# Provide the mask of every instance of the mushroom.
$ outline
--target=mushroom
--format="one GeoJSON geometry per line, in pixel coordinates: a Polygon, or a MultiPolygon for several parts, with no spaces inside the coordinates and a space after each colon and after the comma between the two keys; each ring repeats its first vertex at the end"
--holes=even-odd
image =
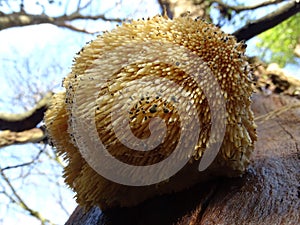
{"type": "MultiPolygon", "coordinates": [[[[218,27],[205,21],[185,16],[173,19],[158,15],[151,18],[124,23],[113,30],[105,33],[86,45],[77,55],[71,72],[63,81],[66,92],[56,94],[45,116],[45,121],[50,138],[57,151],[68,163],[64,172],[65,181],[76,193],[76,199],[79,204],[88,208],[97,204],[102,210],[118,206],[133,206],[155,195],[180,191],[197,183],[220,176],[234,177],[242,175],[249,164],[250,157],[257,137],[251,109],[251,70],[245,54],[246,44],[237,42],[233,36],[226,34],[218,27]],[[149,176],[156,174],[153,166],[162,162],[167,169],[173,169],[178,160],[185,162],[171,175],[165,176],[162,170],[157,175],[163,174],[161,180],[143,185],[130,185],[118,181],[118,177],[135,178],[141,168],[149,168],[149,176]],[[108,173],[113,173],[114,168],[110,162],[103,160],[99,166],[97,148],[104,147],[114,160],[132,166],[118,171],[119,176],[114,180],[96,171],[98,167],[108,169],[108,173]],[[219,143],[215,157],[205,170],[199,172],[198,165],[207,152],[211,153],[209,146],[219,143]],[[224,116],[224,135],[219,132],[213,134],[212,130],[222,130],[220,123],[213,127],[213,120],[224,116]],[[218,105],[224,105],[224,115],[214,111],[218,105]],[[173,157],[173,150],[181,144],[180,152],[173,157]],[[137,172],[129,168],[137,168],[137,172]]],[[[148,176],[142,176],[138,180],[147,180],[148,176]]]]}

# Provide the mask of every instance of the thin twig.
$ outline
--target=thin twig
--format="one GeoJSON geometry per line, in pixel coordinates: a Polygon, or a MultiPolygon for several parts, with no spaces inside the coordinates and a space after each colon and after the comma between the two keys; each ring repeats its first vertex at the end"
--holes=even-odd
{"type": "Polygon", "coordinates": [[[227,4],[220,0],[216,0],[212,1],[223,7],[227,9],[229,9],[233,10],[237,13],[244,11],[253,10],[267,6],[280,3],[284,1],[285,0],[269,0],[264,2],[258,3],[254,5],[246,6],[247,5],[243,6],[239,5],[235,6],[227,4]]]}
{"type": "Polygon", "coordinates": [[[9,187],[13,194],[16,198],[17,200],[12,201],[17,204],[22,208],[28,212],[29,212],[30,215],[34,217],[40,221],[41,221],[41,225],[48,224],[46,223],[54,225],[51,221],[43,217],[39,212],[32,209],[28,206],[17,192],[13,186],[9,179],[5,174],[3,171],[4,170],[0,168],[0,173],[6,183],[9,187]]]}
{"type": "Polygon", "coordinates": [[[25,163],[19,164],[12,166],[8,166],[1,169],[2,171],[2,172],[9,169],[14,169],[26,166],[28,166],[36,162],[36,160],[38,160],[41,154],[41,153],[45,150],[41,149],[34,159],[33,159],[30,161],[25,163]]]}
{"type": "Polygon", "coordinates": [[[298,104],[291,104],[272,111],[266,114],[259,116],[255,117],[255,121],[261,123],[276,117],[277,116],[278,116],[289,110],[293,109],[298,108],[300,107],[300,103],[296,103],[298,104]]]}

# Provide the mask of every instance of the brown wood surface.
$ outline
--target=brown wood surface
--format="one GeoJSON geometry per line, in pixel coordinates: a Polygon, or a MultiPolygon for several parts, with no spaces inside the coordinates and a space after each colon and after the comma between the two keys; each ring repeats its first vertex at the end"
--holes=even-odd
{"type": "MultiPolygon", "coordinates": [[[[271,224],[300,224],[300,106],[268,119],[257,121],[258,129],[258,137],[252,162],[246,174],[239,178],[223,178],[200,184],[185,191],[151,199],[135,207],[129,208],[123,208],[102,212],[99,208],[95,207],[86,212],[78,205],[66,224],[109,225],[153,225],[186,224],[190,225],[199,224],[271,224]]],[[[300,103],[296,98],[277,95],[264,96],[256,93],[253,97],[253,110],[256,117],[287,105],[300,103]]]]}

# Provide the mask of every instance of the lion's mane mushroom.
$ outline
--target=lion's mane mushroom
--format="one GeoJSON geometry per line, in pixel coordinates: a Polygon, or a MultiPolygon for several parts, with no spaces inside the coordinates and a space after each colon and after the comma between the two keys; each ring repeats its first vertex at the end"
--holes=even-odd
{"type": "MultiPolygon", "coordinates": [[[[67,92],[56,94],[49,109],[46,114],[45,119],[50,137],[59,154],[67,160],[68,164],[65,169],[65,181],[76,193],[77,202],[81,205],[88,207],[98,205],[103,209],[119,206],[129,206],[134,205],[154,195],[182,190],[202,180],[209,179],[213,176],[238,176],[243,174],[249,163],[249,159],[254,147],[256,135],[252,112],[250,108],[252,91],[250,78],[251,72],[244,53],[246,47],[244,43],[237,43],[234,37],[223,32],[218,27],[201,20],[193,19],[188,16],[177,18],[173,20],[162,16],[156,16],[150,19],[133,21],[129,23],[125,23],[115,29],[100,36],[83,48],[75,59],[72,71],[63,82],[67,92]],[[166,44],[172,44],[184,47],[201,58],[212,72],[220,87],[226,103],[226,126],[225,135],[220,149],[216,158],[206,171],[198,172],[197,167],[198,163],[202,156],[208,142],[211,122],[209,105],[203,92],[197,88],[191,79],[181,70],[172,65],[157,61],[147,62],[135,62],[125,66],[110,76],[105,87],[98,90],[98,96],[106,96],[94,112],[97,131],[101,140],[111,154],[121,161],[138,166],[149,165],[165,159],[175,147],[180,134],[180,119],[174,105],[176,101],[176,93],[182,89],[175,88],[168,96],[161,96],[157,91],[164,86],[158,83],[159,88],[154,92],[150,90],[137,91],[140,87],[135,83],[135,89],[128,89],[133,92],[130,97],[121,99],[119,104],[115,104],[109,99],[121,94],[123,87],[129,87],[132,81],[146,77],[151,73],[174,81],[193,98],[196,105],[199,120],[202,128],[199,135],[199,139],[188,164],[167,181],[158,184],[138,187],[122,185],[111,181],[105,178],[92,169],[82,156],[78,148],[78,141],[74,140],[74,133],[76,128],[72,127],[74,101],[75,95],[79,90],[78,86],[81,78],[94,79],[93,67],[100,63],[99,59],[103,54],[127,43],[133,43],[142,44],[143,42],[156,40],[166,44]],[[149,120],[154,117],[160,117],[165,121],[167,132],[164,142],[152,151],[144,152],[130,150],[119,141],[114,132],[110,115],[111,111],[121,109],[124,104],[129,106],[128,115],[131,131],[138,138],[143,139],[149,137],[149,120]]],[[[83,100],[89,100],[90,93],[81,93],[79,97],[83,100]]],[[[88,123],[85,132],[89,131],[88,123]]],[[[101,82],[98,78],[93,82],[101,82]]],[[[165,51],[162,46],[161,51],[165,51]]]]}

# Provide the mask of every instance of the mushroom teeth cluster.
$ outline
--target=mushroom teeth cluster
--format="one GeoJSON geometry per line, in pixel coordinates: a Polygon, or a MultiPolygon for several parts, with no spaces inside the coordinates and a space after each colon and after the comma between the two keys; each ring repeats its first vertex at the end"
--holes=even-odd
{"type": "MultiPolygon", "coordinates": [[[[124,23],[113,30],[105,33],[86,45],[75,58],[71,73],[64,80],[65,92],[56,94],[45,116],[45,121],[50,138],[58,153],[64,157],[68,164],[64,171],[65,182],[76,192],[76,199],[79,204],[88,208],[97,205],[104,209],[119,206],[130,206],[135,205],[155,195],[174,192],[184,189],[198,182],[218,176],[240,176],[245,172],[257,137],[251,109],[251,101],[250,97],[253,91],[251,84],[251,69],[244,54],[246,47],[244,43],[238,43],[234,37],[223,32],[216,26],[207,22],[186,16],[173,19],[158,15],[152,18],[124,23]],[[185,73],[174,66],[159,62],[136,62],[126,66],[110,76],[108,82],[111,87],[107,87],[80,94],[83,101],[88,100],[91,93],[97,91],[99,96],[106,96],[110,88],[109,95],[99,105],[95,111],[95,122],[99,137],[110,153],[119,160],[134,165],[149,165],[165,159],[176,145],[176,141],[180,135],[180,119],[174,103],[174,93],[184,90],[192,96],[198,113],[198,117],[202,127],[208,129],[201,129],[198,142],[188,164],[177,173],[166,181],[153,185],[135,187],[119,184],[109,180],[99,174],[88,164],[79,151],[78,142],[74,140],[74,127],[72,126],[74,99],[80,88],[78,87],[80,79],[93,79],[94,73],[90,68],[100,63],[99,58],[104,54],[126,43],[137,43],[141,44],[147,41],[158,41],[184,47],[201,58],[212,72],[220,87],[226,103],[226,126],[225,135],[220,149],[214,161],[205,171],[199,172],[198,166],[209,139],[210,116],[209,105],[203,92],[197,88],[185,73]],[[150,155],[137,153],[126,148],[118,140],[112,128],[110,114],[112,110],[122,109],[122,104],[129,105],[128,115],[130,128],[137,138],[147,138],[149,134],[149,120],[153,117],[160,117],[166,122],[167,135],[162,144],[150,155]],[[164,86],[158,83],[158,90],[143,90],[140,95],[138,84],[130,89],[130,85],[133,80],[146,78],[150,74],[154,74],[174,81],[183,88],[170,90],[170,95],[160,96],[157,91],[164,86]],[[119,104],[113,104],[110,98],[114,95],[118,95],[123,87],[128,87],[132,94],[129,98],[121,99],[119,104]]],[[[91,128],[87,124],[86,133],[91,128]]],[[[101,82],[98,78],[94,82],[101,82]]],[[[165,51],[162,46],[161,51],[165,51]]]]}

